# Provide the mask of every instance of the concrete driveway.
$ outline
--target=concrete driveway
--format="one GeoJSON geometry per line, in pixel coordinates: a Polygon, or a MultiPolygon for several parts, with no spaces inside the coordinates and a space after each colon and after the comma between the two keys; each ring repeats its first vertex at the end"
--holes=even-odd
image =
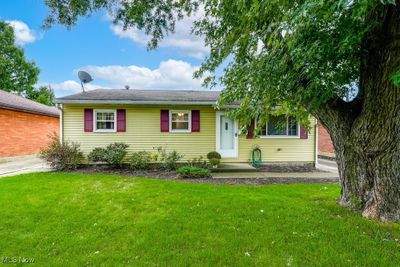
{"type": "Polygon", "coordinates": [[[324,170],[322,171],[327,171],[329,172],[338,174],[338,170],[337,163],[335,161],[331,160],[324,159],[318,158],[318,160],[317,169],[324,170]]]}
{"type": "Polygon", "coordinates": [[[44,162],[35,155],[30,155],[28,156],[13,157],[5,158],[0,158],[0,177],[10,176],[19,174],[35,172],[42,172],[51,171],[52,169],[44,162]]]}

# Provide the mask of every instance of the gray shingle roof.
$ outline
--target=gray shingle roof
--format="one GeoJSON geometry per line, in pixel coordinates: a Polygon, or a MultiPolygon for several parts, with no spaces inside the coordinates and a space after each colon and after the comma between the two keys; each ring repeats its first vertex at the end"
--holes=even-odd
{"type": "Polygon", "coordinates": [[[215,103],[219,99],[220,91],[200,90],[146,90],[128,89],[130,90],[122,89],[97,89],[68,96],[57,98],[56,102],[59,103],[124,103],[157,104],[169,103],[196,104],[206,104],[210,105],[215,103]]]}
{"type": "Polygon", "coordinates": [[[31,113],[59,117],[59,110],[54,107],[50,107],[33,101],[17,95],[0,90],[0,107],[10,109],[31,113]]]}

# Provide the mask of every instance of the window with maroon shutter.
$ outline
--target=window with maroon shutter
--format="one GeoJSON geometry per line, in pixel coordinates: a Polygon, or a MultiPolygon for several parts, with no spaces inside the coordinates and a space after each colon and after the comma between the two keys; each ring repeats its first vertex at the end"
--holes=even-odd
{"type": "Polygon", "coordinates": [[[126,130],[126,110],[124,109],[118,109],[117,112],[117,132],[125,132],[126,130]]]}
{"type": "Polygon", "coordinates": [[[169,132],[169,110],[161,110],[160,113],[160,131],[163,132],[169,132]]]}
{"type": "Polygon", "coordinates": [[[178,132],[180,133],[191,132],[191,110],[170,110],[169,113],[169,131],[172,132],[178,132]]]}
{"type": "Polygon", "coordinates": [[[300,137],[299,129],[299,125],[297,119],[294,117],[288,117],[285,115],[279,115],[277,116],[270,116],[265,126],[261,127],[260,132],[260,137],[274,137],[291,138],[300,137]]]}
{"type": "Polygon", "coordinates": [[[253,121],[252,119],[250,125],[248,125],[247,129],[247,133],[246,138],[248,139],[252,139],[254,136],[255,122],[254,118],[253,121]]]}
{"type": "Polygon", "coordinates": [[[300,139],[308,139],[308,132],[306,128],[300,127],[300,139]]]}
{"type": "Polygon", "coordinates": [[[191,125],[192,127],[192,132],[200,132],[200,110],[192,110],[192,112],[191,116],[192,122],[191,121],[192,125],[191,125]]]}
{"type": "Polygon", "coordinates": [[[117,114],[116,110],[111,110],[97,109],[95,110],[94,111],[94,131],[97,132],[116,132],[117,130],[117,114]]]}
{"type": "Polygon", "coordinates": [[[84,109],[84,131],[87,132],[93,132],[93,109],[84,109]]]}

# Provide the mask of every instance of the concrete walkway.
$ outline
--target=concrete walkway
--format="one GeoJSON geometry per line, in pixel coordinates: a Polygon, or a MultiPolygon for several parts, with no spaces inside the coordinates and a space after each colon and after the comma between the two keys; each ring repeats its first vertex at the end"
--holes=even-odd
{"type": "Polygon", "coordinates": [[[42,172],[51,171],[52,169],[45,163],[35,155],[31,155],[27,156],[24,156],[4,158],[0,158],[0,178],[3,177],[9,176],[26,173],[37,172],[42,172]]]}
{"type": "Polygon", "coordinates": [[[249,164],[247,163],[221,163],[218,167],[217,169],[213,169],[210,171],[215,172],[257,172],[257,169],[249,164]]]}
{"type": "Polygon", "coordinates": [[[334,173],[328,172],[324,172],[317,171],[313,172],[239,172],[229,173],[225,172],[221,173],[212,173],[212,177],[217,179],[242,178],[287,178],[300,179],[298,178],[305,179],[329,179],[336,180],[338,179],[338,175],[334,173]]]}
{"type": "Polygon", "coordinates": [[[223,179],[246,178],[250,179],[259,178],[272,178],[288,180],[289,179],[306,181],[311,180],[315,181],[319,179],[324,180],[328,180],[337,181],[339,177],[338,174],[336,162],[322,159],[318,159],[318,166],[317,170],[313,171],[305,172],[282,172],[260,171],[246,163],[236,164],[225,164],[224,168],[218,168],[218,170],[213,170],[212,177],[216,179],[223,179]]]}

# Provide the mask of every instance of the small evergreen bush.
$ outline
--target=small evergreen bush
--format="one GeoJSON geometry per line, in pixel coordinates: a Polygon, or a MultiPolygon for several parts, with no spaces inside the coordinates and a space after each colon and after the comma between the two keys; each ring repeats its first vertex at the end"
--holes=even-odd
{"type": "Polygon", "coordinates": [[[211,151],[213,152],[209,152],[207,155],[207,159],[221,159],[221,155],[217,152],[215,151],[211,151]]]}
{"type": "Polygon", "coordinates": [[[209,170],[207,169],[191,166],[182,166],[177,169],[178,177],[183,178],[204,178],[209,177],[209,170]]]}
{"type": "Polygon", "coordinates": [[[141,151],[133,153],[129,159],[129,165],[131,169],[138,170],[142,170],[149,169],[151,161],[152,161],[152,155],[150,152],[146,151],[141,151]]]}
{"type": "Polygon", "coordinates": [[[96,147],[98,148],[94,148],[88,155],[88,160],[91,162],[95,162],[93,163],[100,162],[105,162],[105,154],[106,152],[104,148],[96,147]]]}
{"type": "Polygon", "coordinates": [[[210,163],[212,166],[216,166],[219,165],[221,157],[221,156],[218,152],[214,151],[207,153],[207,158],[208,158],[210,163]]]}
{"type": "Polygon", "coordinates": [[[124,159],[127,153],[127,148],[130,146],[124,143],[117,143],[117,142],[107,146],[106,148],[96,148],[88,155],[88,159],[93,162],[105,162],[110,166],[114,168],[118,168],[122,167],[124,159]]]}

